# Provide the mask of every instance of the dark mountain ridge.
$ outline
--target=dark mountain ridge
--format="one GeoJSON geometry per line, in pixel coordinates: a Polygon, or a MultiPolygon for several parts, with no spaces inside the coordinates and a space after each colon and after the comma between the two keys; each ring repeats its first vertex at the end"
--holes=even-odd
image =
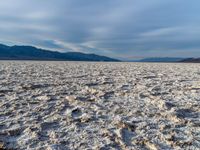
{"type": "Polygon", "coordinates": [[[37,48],[32,46],[8,46],[1,44],[0,45],[0,59],[3,60],[57,60],[76,61],[119,61],[119,60],[112,58],[107,57],[94,54],[88,54],[77,52],[69,52],[63,53],[55,51],[46,50],[37,48]]]}
{"type": "Polygon", "coordinates": [[[150,58],[145,58],[138,61],[141,62],[178,62],[182,60],[183,59],[185,58],[173,57],[148,57],[150,58]]]}
{"type": "Polygon", "coordinates": [[[192,63],[200,63],[200,58],[186,58],[188,59],[184,59],[179,62],[192,63]]]}

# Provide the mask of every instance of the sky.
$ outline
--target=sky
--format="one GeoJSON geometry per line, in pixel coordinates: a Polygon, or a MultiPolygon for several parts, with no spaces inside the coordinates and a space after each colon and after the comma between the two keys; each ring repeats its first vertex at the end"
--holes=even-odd
{"type": "Polygon", "coordinates": [[[200,0],[124,0],[0,0],[0,43],[10,45],[30,45],[46,49],[64,52],[72,51],[88,53],[93,53],[123,59],[134,59],[148,57],[200,57],[200,0]]]}

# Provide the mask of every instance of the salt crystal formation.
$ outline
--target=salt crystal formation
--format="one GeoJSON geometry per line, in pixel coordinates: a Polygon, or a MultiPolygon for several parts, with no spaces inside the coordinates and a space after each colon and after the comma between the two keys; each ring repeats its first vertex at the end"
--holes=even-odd
{"type": "Polygon", "coordinates": [[[2,61],[0,64],[0,149],[36,149],[40,150],[45,149],[54,150],[77,149],[98,149],[102,150],[113,149],[123,150],[132,149],[148,149],[152,150],[167,149],[200,149],[200,64],[190,64],[122,63],[114,63],[58,62],[16,62],[2,61]]]}

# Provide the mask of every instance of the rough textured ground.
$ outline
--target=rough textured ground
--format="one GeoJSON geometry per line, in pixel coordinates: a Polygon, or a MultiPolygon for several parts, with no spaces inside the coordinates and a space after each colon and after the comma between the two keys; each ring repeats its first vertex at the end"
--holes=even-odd
{"type": "Polygon", "coordinates": [[[103,150],[112,149],[150,149],[154,150],[159,149],[200,149],[200,64],[177,64],[131,63],[94,63],[72,62],[10,62],[2,61],[0,64],[0,148],[15,149],[50,149],[54,150],[75,149],[99,149],[103,150]]]}

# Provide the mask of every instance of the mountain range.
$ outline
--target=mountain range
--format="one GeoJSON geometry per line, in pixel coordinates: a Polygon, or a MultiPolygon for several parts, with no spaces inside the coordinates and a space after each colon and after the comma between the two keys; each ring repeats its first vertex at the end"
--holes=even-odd
{"type": "MultiPolygon", "coordinates": [[[[56,51],[47,50],[38,48],[31,46],[16,46],[18,45],[13,46],[9,46],[2,44],[0,44],[0,60],[46,60],[65,61],[98,61],[115,62],[122,61],[120,60],[104,56],[102,56],[94,54],[89,54],[78,52],[66,52],[64,53],[56,51]]],[[[200,58],[188,58],[170,57],[149,57],[151,58],[146,58],[139,60],[134,61],[134,60],[131,62],[183,62],[188,63],[186,62],[196,63],[200,63],[200,58]]]]}
{"type": "Polygon", "coordinates": [[[188,58],[174,57],[152,57],[148,58],[145,58],[138,61],[139,62],[164,62],[168,63],[166,62],[173,62],[171,63],[176,62],[182,63],[180,62],[185,63],[200,63],[200,58],[188,58]]]}
{"type": "Polygon", "coordinates": [[[55,51],[46,50],[37,48],[32,46],[9,46],[1,44],[0,45],[0,59],[3,60],[54,60],[73,61],[115,61],[115,62],[120,60],[112,58],[111,58],[94,54],[87,54],[79,52],[69,52],[63,53],[55,51]]]}
{"type": "Polygon", "coordinates": [[[151,57],[149,58],[145,58],[138,61],[140,62],[178,62],[184,59],[185,58],[175,57],[151,57]]]}
{"type": "Polygon", "coordinates": [[[181,62],[185,62],[196,63],[200,63],[200,58],[187,58],[182,60],[181,61],[181,62]]]}

